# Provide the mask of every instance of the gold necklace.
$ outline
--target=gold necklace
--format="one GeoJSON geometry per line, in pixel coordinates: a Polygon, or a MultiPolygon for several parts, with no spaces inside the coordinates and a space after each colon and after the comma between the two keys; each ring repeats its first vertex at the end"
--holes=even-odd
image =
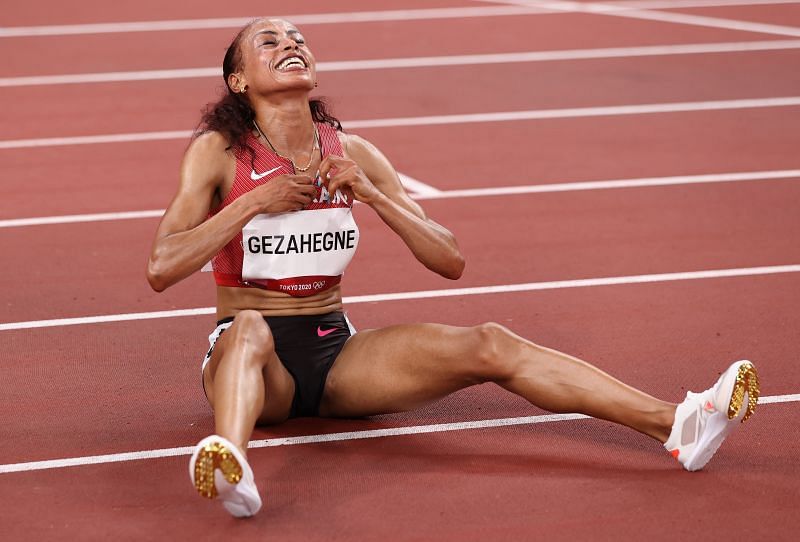
{"type": "Polygon", "coordinates": [[[296,171],[305,172],[309,170],[314,159],[314,152],[318,147],[318,140],[319,136],[315,125],[314,128],[314,135],[309,161],[305,167],[299,167],[291,157],[284,156],[278,152],[261,129],[256,120],[254,118],[253,122],[258,132],[266,141],[273,153],[282,158],[291,162],[292,166],[296,171]]]}

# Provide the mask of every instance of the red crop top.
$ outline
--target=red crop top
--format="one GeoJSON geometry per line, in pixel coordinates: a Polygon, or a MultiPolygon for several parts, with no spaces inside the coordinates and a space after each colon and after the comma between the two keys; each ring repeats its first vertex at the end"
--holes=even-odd
{"type": "MultiPolygon", "coordinates": [[[[240,287],[259,287],[301,297],[315,294],[339,283],[344,269],[354,254],[360,234],[351,214],[352,203],[341,193],[329,194],[319,178],[314,181],[318,192],[312,202],[304,209],[293,212],[257,215],[212,260],[215,281],[219,286],[240,287]]],[[[279,175],[295,173],[292,163],[264,147],[253,135],[248,135],[248,144],[256,151],[253,161],[247,150],[236,151],[236,175],[231,189],[218,208],[208,215],[213,216],[243,194],[279,175]]],[[[343,156],[343,150],[336,130],[328,124],[317,123],[322,157],[330,154],[343,156]]]]}

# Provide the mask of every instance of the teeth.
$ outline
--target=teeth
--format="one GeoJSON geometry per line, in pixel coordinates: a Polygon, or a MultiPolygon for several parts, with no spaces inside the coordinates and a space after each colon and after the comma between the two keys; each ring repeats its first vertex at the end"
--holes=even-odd
{"type": "Polygon", "coordinates": [[[277,67],[279,69],[284,69],[289,67],[294,66],[306,67],[305,62],[301,58],[297,57],[290,57],[281,62],[277,67]]]}

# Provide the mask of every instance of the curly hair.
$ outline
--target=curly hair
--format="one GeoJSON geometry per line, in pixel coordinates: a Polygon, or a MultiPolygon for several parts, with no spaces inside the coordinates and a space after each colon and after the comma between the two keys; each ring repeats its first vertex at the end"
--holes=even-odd
{"type": "MultiPolygon", "coordinates": [[[[216,102],[208,104],[204,109],[199,125],[194,135],[196,137],[208,131],[215,131],[224,136],[229,145],[228,149],[239,150],[247,150],[253,159],[256,153],[247,142],[247,134],[252,130],[255,113],[249,101],[243,94],[233,92],[228,82],[229,75],[241,69],[242,63],[241,41],[245,33],[255,21],[253,21],[239,31],[227,49],[223,61],[223,76],[225,83],[224,95],[216,102]]],[[[331,112],[327,103],[322,98],[310,98],[309,105],[312,117],[314,121],[328,124],[338,130],[343,131],[341,123],[331,112]]]]}

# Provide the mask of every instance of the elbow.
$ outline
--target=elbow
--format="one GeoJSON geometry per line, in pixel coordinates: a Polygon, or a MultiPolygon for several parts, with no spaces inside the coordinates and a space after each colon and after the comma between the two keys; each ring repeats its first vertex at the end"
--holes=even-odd
{"type": "Polygon", "coordinates": [[[163,269],[151,258],[148,263],[146,273],[147,281],[152,289],[157,292],[163,292],[169,285],[167,279],[164,275],[163,269]]]}
{"type": "Polygon", "coordinates": [[[457,280],[461,278],[466,264],[465,259],[459,248],[455,237],[452,233],[448,232],[449,234],[447,255],[439,272],[439,274],[445,278],[452,280],[457,280]]]}
{"type": "Polygon", "coordinates": [[[460,252],[456,251],[456,253],[449,259],[448,264],[441,274],[445,278],[452,280],[458,280],[463,274],[466,262],[463,256],[460,252]]]}

